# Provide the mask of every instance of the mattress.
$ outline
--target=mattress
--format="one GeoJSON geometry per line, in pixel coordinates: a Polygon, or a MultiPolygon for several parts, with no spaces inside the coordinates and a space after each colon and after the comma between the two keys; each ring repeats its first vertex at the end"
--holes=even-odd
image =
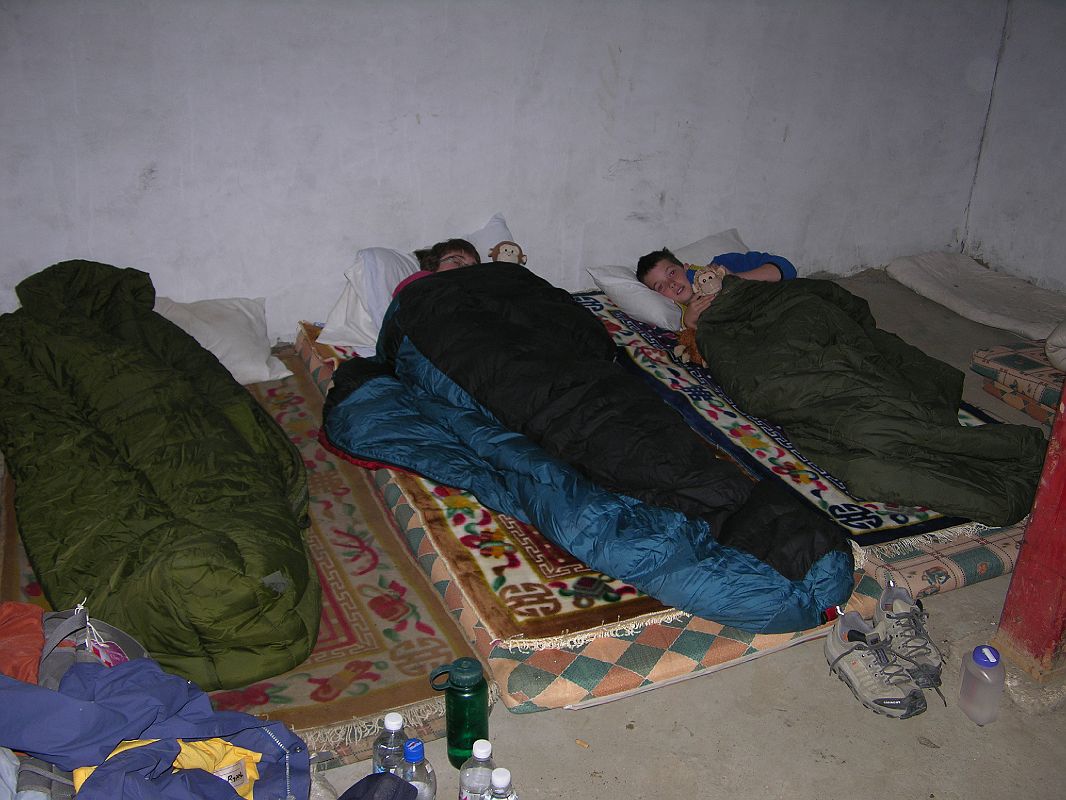
{"type": "MultiPolygon", "coordinates": [[[[409,548],[471,644],[490,666],[505,706],[518,713],[564,707],[579,708],[641,692],[750,660],[825,634],[827,626],[789,634],[756,635],[665,607],[612,577],[596,573],[549,543],[533,527],[484,507],[470,494],[399,470],[376,468],[373,477],[409,548]]],[[[855,591],[847,606],[867,615],[888,578],[918,597],[959,588],[1012,570],[1023,528],[991,529],[924,509],[866,502],[848,496],[845,486],[796,452],[778,429],[737,409],[703,369],[683,365],[673,357],[674,334],[632,320],[599,292],[582,292],[574,297],[599,317],[640,373],[709,441],[750,474],[774,473],[849,530],[860,567],[855,574],[855,591]]],[[[319,324],[300,322],[296,347],[319,388],[326,392],[333,368],[349,354],[316,342],[319,324]]],[[[962,412],[966,424],[983,423],[979,409],[962,412]]]]}
{"type": "Polygon", "coordinates": [[[1046,348],[1042,343],[1034,341],[1024,341],[975,350],[972,356],[970,369],[984,378],[983,389],[1015,408],[1022,410],[1041,422],[1049,424],[1053,422],[1066,374],[1052,365],[1046,354],[1046,348]]]}
{"type": "Polygon", "coordinates": [[[1035,340],[1046,340],[1066,317],[1066,295],[1036,286],[1022,279],[987,268],[968,256],[957,253],[929,252],[895,259],[886,266],[886,272],[900,283],[962,316],[988,326],[1013,332],[1022,337],[1035,340]]]}

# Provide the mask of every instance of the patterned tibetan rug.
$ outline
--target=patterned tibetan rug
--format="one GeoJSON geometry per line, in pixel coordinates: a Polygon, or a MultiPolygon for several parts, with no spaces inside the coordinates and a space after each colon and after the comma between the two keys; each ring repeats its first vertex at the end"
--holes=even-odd
{"type": "MultiPolygon", "coordinates": [[[[383,715],[392,709],[403,712],[409,732],[429,741],[443,735],[443,696],[429,687],[428,673],[439,665],[474,654],[406,547],[369,473],[328,454],[317,442],[322,396],[300,364],[289,363],[296,373],[285,380],[253,385],[248,389],[290,436],[303,455],[309,478],[312,526],[307,537],[323,591],[323,605],[318,642],[310,658],[294,671],[239,689],[211,693],[215,709],[237,710],[286,722],[303,737],[311,750],[320,752],[320,768],[367,759],[383,715]]],[[[0,599],[32,602],[48,607],[17,538],[10,479],[3,476],[2,559],[0,563],[0,599]]]]}
{"type": "MultiPolygon", "coordinates": [[[[504,706],[516,713],[591,706],[723,669],[825,635],[826,626],[790,634],[754,634],[665,607],[624,582],[593,571],[545,539],[531,526],[482,506],[471,494],[399,470],[378,468],[373,476],[412,553],[477,651],[492,670],[504,706]]],[[[918,597],[949,591],[1012,571],[1023,530],[1022,524],[998,530],[939,515],[929,510],[858,501],[850,497],[841,483],[793,451],[777,429],[736,409],[703,370],[690,369],[672,360],[670,334],[630,320],[599,293],[577,294],[576,299],[597,314],[637,367],[696,428],[750,475],[776,475],[843,526],[853,540],[857,560],[856,589],[846,608],[871,616],[876,598],[889,578],[918,597]]],[[[324,393],[338,364],[352,354],[316,342],[321,326],[302,321],[296,340],[297,353],[316,386],[324,393]]],[[[964,424],[981,424],[979,413],[962,412],[964,424]]]]}

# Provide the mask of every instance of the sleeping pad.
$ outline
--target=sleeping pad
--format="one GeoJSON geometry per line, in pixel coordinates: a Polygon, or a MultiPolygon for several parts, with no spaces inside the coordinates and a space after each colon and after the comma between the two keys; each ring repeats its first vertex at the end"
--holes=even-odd
{"type": "Polygon", "coordinates": [[[67,261],[23,280],[16,289],[22,308],[0,317],[0,446],[16,484],[15,509],[25,550],[51,606],[63,610],[83,601],[90,614],[130,632],[168,670],[195,681],[203,690],[238,687],[289,670],[307,658],[318,634],[320,589],[303,544],[308,497],[304,464],[286,435],[214,356],[183,331],[153,311],[155,290],[147,273],[84,261],[67,261]]]}
{"type": "Polygon", "coordinates": [[[747,630],[773,632],[800,630],[820,624],[823,610],[847,600],[853,585],[852,553],[840,530],[774,481],[754,483],[731,463],[717,458],[715,450],[618,359],[625,358],[598,319],[563,292],[517,264],[480,264],[424,277],[403,289],[390,307],[380,334],[375,358],[346,360],[338,369],[324,408],[324,436],[332,446],[351,455],[411,469],[438,482],[469,490],[485,505],[527,522],[590,567],[627,582],[668,605],[747,630]]]}
{"type": "Polygon", "coordinates": [[[958,516],[993,526],[1013,524],[1030,512],[1047,445],[1038,427],[1001,424],[964,427],[957,421],[964,376],[959,370],[930,357],[893,334],[878,328],[866,302],[831,281],[804,279],[778,283],[763,283],[727,277],[721,292],[698,320],[697,345],[717,383],[746,411],[781,427],[800,452],[846,483],[852,496],[907,506],[924,506],[946,515],[958,516]]]}

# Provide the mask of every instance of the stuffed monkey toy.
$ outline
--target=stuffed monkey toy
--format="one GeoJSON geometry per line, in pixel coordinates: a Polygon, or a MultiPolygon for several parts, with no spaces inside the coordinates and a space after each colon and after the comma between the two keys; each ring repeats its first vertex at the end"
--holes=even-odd
{"type": "Polygon", "coordinates": [[[694,293],[698,296],[716,296],[721,289],[724,277],[728,274],[728,269],[713,263],[705,267],[687,270],[694,293]]]}
{"type": "MultiPolygon", "coordinates": [[[[720,292],[724,277],[729,274],[726,268],[713,263],[703,268],[690,268],[686,270],[696,296],[715,296],[720,292]]],[[[695,330],[684,326],[678,333],[679,344],[674,348],[674,355],[683,363],[691,363],[705,367],[705,363],[696,345],[695,330]]]]}
{"type": "Polygon", "coordinates": [[[493,262],[505,262],[525,265],[527,259],[521,248],[517,243],[505,240],[498,243],[490,250],[489,255],[493,262]]]}
{"type": "Polygon", "coordinates": [[[673,353],[677,359],[686,364],[690,363],[699,366],[705,366],[705,362],[696,345],[696,331],[688,327],[682,329],[677,333],[679,344],[673,348],[673,353]]]}

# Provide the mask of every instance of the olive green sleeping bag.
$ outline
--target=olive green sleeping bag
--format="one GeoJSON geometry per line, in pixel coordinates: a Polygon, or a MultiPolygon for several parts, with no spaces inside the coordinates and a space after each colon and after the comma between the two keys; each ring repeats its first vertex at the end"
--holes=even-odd
{"type": "Polygon", "coordinates": [[[317,638],[321,592],[303,540],[308,501],[306,475],[299,453],[274,421],[207,349],[154,311],[155,290],[147,273],[84,261],[67,261],[24,279],[16,289],[22,308],[0,317],[0,444],[16,486],[15,510],[26,552],[47,599],[58,610],[84,601],[90,614],[128,631],[168,670],[188,678],[206,690],[237,687],[287,671],[307,658],[317,638]]]}
{"type": "Polygon", "coordinates": [[[721,292],[700,316],[695,339],[709,370],[728,395],[746,411],[781,427],[800,452],[846,483],[853,497],[925,508],[995,526],[1014,524],[1030,512],[1047,445],[1039,428],[1022,425],[993,424],[963,428],[957,419],[964,377],[960,371],[921,352],[893,334],[878,328],[866,302],[830,281],[807,279],[769,283],[727,277],[721,292]]]}

